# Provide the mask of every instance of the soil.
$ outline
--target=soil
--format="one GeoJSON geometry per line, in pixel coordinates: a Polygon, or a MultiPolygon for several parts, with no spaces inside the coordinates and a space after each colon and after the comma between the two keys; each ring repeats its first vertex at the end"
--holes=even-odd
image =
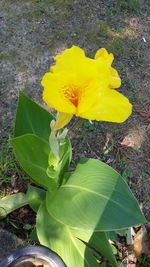
{"type": "MultiPolygon", "coordinates": [[[[123,94],[127,96],[133,104],[133,114],[125,123],[117,125],[112,123],[98,122],[91,123],[87,121],[75,118],[71,125],[70,136],[73,146],[73,163],[76,163],[80,157],[91,157],[99,159],[109,164],[117,170],[126,178],[132,190],[136,196],[147,219],[150,223],[150,137],[150,51],[150,8],[149,1],[136,1],[103,1],[99,0],[91,1],[82,0],[82,5],[80,0],[52,0],[18,0],[14,1],[10,0],[0,0],[0,7],[1,35],[1,52],[0,56],[1,62],[1,90],[0,125],[1,123],[0,138],[2,153],[1,172],[3,176],[1,179],[1,186],[2,196],[10,192],[23,191],[27,188],[29,182],[24,182],[25,175],[21,173],[19,167],[15,161],[12,150],[8,142],[13,130],[18,94],[20,90],[24,90],[26,94],[43,104],[41,99],[42,89],[40,82],[44,74],[53,63],[53,56],[65,49],[74,45],[78,45],[86,51],[87,55],[93,57],[95,52],[101,47],[107,48],[109,52],[113,52],[115,56],[114,65],[119,72],[122,79],[122,86],[120,90],[123,94]],[[120,2],[128,2],[124,6],[120,2]]],[[[12,217],[18,219],[21,224],[24,219],[12,212],[12,217]]],[[[30,212],[27,207],[27,219],[30,212]]],[[[2,225],[7,228],[7,224],[2,225]]]]}

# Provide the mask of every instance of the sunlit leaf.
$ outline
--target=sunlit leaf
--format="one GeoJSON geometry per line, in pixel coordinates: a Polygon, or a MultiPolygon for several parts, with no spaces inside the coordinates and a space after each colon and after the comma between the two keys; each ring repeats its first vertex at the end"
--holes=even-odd
{"type": "Polygon", "coordinates": [[[47,208],[51,216],[64,224],[74,228],[74,229],[108,231],[125,228],[145,222],[145,219],[136,200],[126,183],[118,173],[106,164],[94,159],[81,161],[74,172],[70,177],[66,184],[62,185],[51,201],[48,193],[47,196],[47,208]]]}
{"type": "Polygon", "coordinates": [[[76,237],[76,236],[80,234],[78,233],[74,230],[60,223],[50,216],[46,209],[44,205],[42,205],[39,210],[37,216],[37,233],[39,240],[41,244],[48,247],[57,253],[64,261],[68,267],[98,267],[99,265],[96,260],[96,259],[93,255],[92,250],[86,246],[83,242],[76,237]]]}
{"type": "Polygon", "coordinates": [[[33,134],[38,136],[43,139],[45,139],[48,143],[50,132],[50,123],[54,118],[54,116],[43,108],[38,104],[29,98],[21,92],[20,91],[19,98],[17,112],[16,116],[15,129],[14,133],[15,137],[20,136],[26,134],[33,134]]]}
{"type": "Polygon", "coordinates": [[[48,156],[50,151],[48,143],[42,139],[41,139],[37,136],[30,134],[25,134],[27,135],[20,136],[12,139],[11,142],[13,146],[16,157],[19,162],[21,166],[24,170],[37,184],[49,189],[50,191],[54,186],[55,188],[55,183],[54,179],[52,179],[47,175],[46,170],[48,166],[48,156]]]}

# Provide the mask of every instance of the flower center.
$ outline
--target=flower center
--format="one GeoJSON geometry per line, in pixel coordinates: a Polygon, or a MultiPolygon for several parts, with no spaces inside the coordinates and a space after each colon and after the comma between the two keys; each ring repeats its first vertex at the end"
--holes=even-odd
{"type": "Polygon", "coordinates": [[[79,101],[78,94],[78,88],[77,88],[73,86],[68,86],[66,89],[66,87],[62,89],[64,89],[64,93],[63,91],[65,97],[75,106],[77,107],[78,105],[78,99],[79,101]]]}

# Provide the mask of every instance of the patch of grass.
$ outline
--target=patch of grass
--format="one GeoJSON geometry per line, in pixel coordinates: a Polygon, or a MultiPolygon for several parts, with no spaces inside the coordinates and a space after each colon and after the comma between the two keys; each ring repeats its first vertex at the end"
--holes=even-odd
{"type": "Polygon", "coordinates": [[[13,155],[12,154],[10,151],[10,150],[9,146],[5,144],[0,152],[0,184],[5,183],[9,183],[11,180],[11,176],[10,178],[9,172],[11,172],[11,170],[15,168],[13,155]]]}
{"type": "Polygon", "coordinates": [[[122,40],[119,38],[114,38],[108,42],[107,45],[107,49],[113,53],[117,56],[120,57],[118,56],[122,56],[124,48],[124,44],[123,40],[122,40]]]}
{"type": "Polygon", "coordinates": [[[3,146],[0,152],[0,182],[1,190],[0,195],[3,195],[3,187],[5,190],[5,185],[8,184],[10,184],[12,180],[12,177],[17,177],[21,176],[22,178],[22,172],[17,163],[15,159],[14,152],[13,154],[12,148],[9,143],[10,142],[6,142],[3,146]],[[3,186],[4,183],[4,188],[3,186]]]}
{"type": "Polygon", "coordinates": [[[53,0],[54,3],[59,4],[67,5],[68,4],[73,4],[73,0],[53,0]]]}
{"type": "Polygon", "coordinates": [[[28,16],[33,17],[31,18],[37,19],[41,17],[43,14],[44,16],[48,14],[48,1],[31,1],[30,5],[26,5],[24,9],[24,13],[28,16]]]}
{"type": "Polygon", "coordinates": [[[138,0],[126,0],[128,1],[122,0],[124,1],[120,0],[116,0],[118,1],[110,1],[110,5],[106,7],[108,8],[107,12],[108,16],[112,16],[112,15],[121,13],[123,16],[134,14],[138,16],[139,15],[141,15],[142,11],[141,13],[140,1],[138,0]]]}
{"type": "Polygon", "coordinates": [[[129,27],[124,27],[119,24],[117,25],[119,26],[114,25],[114,27],[110,26],[106,21],[99,21],[99,23],[95,24],[92,29],[88,33],[88,37],[89,41],[98,45],[101,44],[101,47],[105,47],[109,52],[111,52],[120,59],[121,59],[122,62],[124,60],[130,64],[131,62],[131,66],[139,66],[139,56],[137,52],[139,43],[137,39],[136,40],[136,35],[133,29],[129,27]]]}
{"type": "Polygon", "coordinates": [[[130,95],[130,101],[132,102],[136,102],[137,98],[136,89],[136,84],[135,80],[130,77],[126,74],[125,75],[122,79],[122,88],[124,88],[127,95],[130,95]]]}
{"type": "Polygon", "coordinates": [[[137,15],[139,15],[141,13],[140,8],[140,1],[138,0],[130,0],[126,1],[118,0],[117,3],[118,9],[121,11],[127,11],[131,13],[133,13],[137,15]]]}
{"type": "Polygon", "coordinates": [[[99,23],[95,24],[91,32],[91,34],[94,36],[92,37],[96,36],[103,37],[109,36],[109,35],[111,31],[111,29],[107,22],[105,21],[100,20],[99,23]]]}
{"type": "Polygon", "coordinates": [[[3,61],[10,61],[16,58],[17,56],[17,52],[15,51],[9,51],[9,53],[5,52],[0,53],[0,60],[3,61]]]}
{"type": "Polygon", "coordinates": [[[144,256],[138,260],[138,262],[137,267],[149,267],[150,265],[150,256],[144,256]]]}
{"type": "Polygon", "coordinates": [[[7,147],[5,151],[4,150],[0,152],[0,184],[5,183],[9,183],[11,181],[11,177],[9,175],[8,170],[9,172],[11,167],[11,170],[14,166],[13,165],[13,160],[10,155],[10,153],[7,154],[8,150],[7,147]]]}

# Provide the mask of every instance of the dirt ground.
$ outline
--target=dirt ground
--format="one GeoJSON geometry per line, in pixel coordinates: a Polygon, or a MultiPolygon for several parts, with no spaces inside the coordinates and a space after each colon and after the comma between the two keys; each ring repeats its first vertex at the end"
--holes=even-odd
{"type": "Polygon", "coordinates": [[[110,52],[114,53],[115,57],[114,65],[117,69],[122,79],[122,85],[120,91],[129,98],[133,105],[133,114],[125,123],[121,124],[98,122],[91,124],[87,121],[78,119],[74,120],[74,128],[71,129],[70,134],[73,144],[74,162],[80,157],[84,156],[98,158],[108,163],[120,172],[128,181],[131,188],[138,199],[142,209],[148,221],[150,221],[150,140],[149,136],[150,128],[150,8],[149,1],[143,1],[131,0],[127,1],[75,0],[14,0],[0,0],[1,44],[1,52],[0,56],[1,62],[1,85],[0,93],[1,97],[0,116],[1,131],[0,129],[1,157],[0,171],[1,173],[1,195],[6,194],[9,186],[14,178],[22,176],[13,155],[11,148],[8,143],[13,127],[18,94],[19,90],[23,90],[28,95],[42,103],[41,97],[42,89],[40,82],[44,73],[48,71],[49,67],[53,62],[53,56],[68,47],[74,45],[78,45],[86,51],[87,55],[93,57],[97,49],[104,47],[110,52]]]}

